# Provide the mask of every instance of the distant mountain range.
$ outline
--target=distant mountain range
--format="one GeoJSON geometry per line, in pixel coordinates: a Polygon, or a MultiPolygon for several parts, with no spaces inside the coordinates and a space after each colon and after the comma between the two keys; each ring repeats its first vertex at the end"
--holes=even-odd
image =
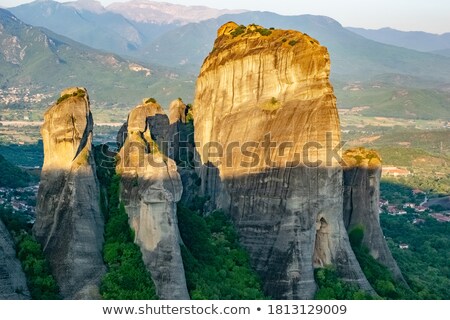
{"type": "MultiPolygon", "coordinates": [[[[106,10],[120,14],[132,21],[143,23],[176,24],[182,24],[193,23],[209,19],[218,17],[225,14],[243,13],[246,10],[236,10],[216,9],[203,6],[190,6],[145,0],[132,0],[127,2],[121,2],[113,3],[105,8],[106,10]]],[[[91,0],[85,0],[82,2],[95,2],[91,0]]]]}
{"type": "Polygon", "coordinates": [[[166,65],[179,65],[190,63],[199,66],[211,48],[216,35],[217,28],[228,21],[234,21],[239,24],[249,24],[254,23],[269,27],[299,30],[317,39],[328,48],[331,55],[333,72],[341,78],[349,76],[356,80],[367,80],[376,75],[388,73],[411,75],[441,81],[450,81],[450,72],[449,59],[383,44],[369,40],[344,28],[336,21],[328,17],[308,15],[294,16],[283,16],[268,12],[247,12],[242,14],[232,15],[224,15],[219,18],[185,25],[166,32],[142,50],[142,57],[147,61],[151,61],[166,65]]]}
{"type": "MultiPolygon", "coordinates": [[[[187,7],[140,0],[132,1],[125,5],[114,4],[104,8],[97,1],[87,0],[65,3],[44,0],[8,9],[28,24],[44,27],[89,46],[119,55],[135,61],[140,65],[160,66],[161,74],[171,74],[170,79],[152,80],[166,84],[158,87],[170,91],[179,90],[177,95],[191,101],[195,83],[193,74],[197,74],[200,66],[212,47],[218,27],[229,21],[247,25],[253,23],[269,27],[299,30],[317,39],[329,49],[332,65],[332,78],[340,108],[366,107],[362,113],[368,115],[431,119],[437,118],[450,119],[450,49],[445,49],[446,35],[438,36],[438,41],[429,34],[419,34],[424,40],[418,41],[414,50],[400,47],[407,45],[400,41],[390,40],[394,45],[379,42],[360,35],[361,31],[345,28],[336,21],[328,17],[307,15],[297,16],[283,16],[268,12],[250,12],[220,15],[223,11],[198,7],[187,7]],[[193,23],[186,22],[200,18],[210,19],[193,23]],[[426,48],[439,54],[418,51],[426,48]]],[[[414,37],[414,32],[407,37],[414,37]]]]}
{"type": "Polygon", "coordinates": [[[283,16],[267,12],[248,12],[236,15],[227,15],[201,22],[189,24],[166,32],[143,49],[139,50],[141,60],[170,66],[177,65],[192,66],[197,70],[212,47],[216,30],[224,23],[231,20],[244,25],[254,23],[269,27],[299,30],[317,39],[329,49],[332,68],[332,79],[340,108],[367,107],[361,114],[372,116],[387,116],[409,118],[433,119],[437,118],[450,119],[450,58],[380,43],[367,39],[344,28],[336,21],[328,17],[307,15],[297,16],[283,16]]]}
{"type": "Polygon", "coordinates": [[[450,33],[447,33],[440,35],[417,31],[409,32],[401,31],[389,28],[384,28],[376,30],[371,29],[355,28],[348,27],[347,29],[368,39],[387,44],[406,48],[423,52],[431,52],[441,54],[447,52],[447,56],[450,49],[450,33]]]}
{"type": "Polygon", "coordinates": [[[88,88],[91,96],[99,105],[129,104],[134,105],[141,99],[152,95],[165,104],[183,94],[187,95],[185,81],[192,81],[179,74],[176,70],[164,67],[153,67],[124,59],[117,55],[96,50],[42,28],[30,26],[19,20],[8,11],[0,9],[0,85],[3,90],[17,88],[16,92],[39,93],[56,93],[69,86],[84,86],[88,88]]]}
{"type": "Polygon", "coordinates": [[[242,10],[220,10],[199,6],[191,7],[166,3],[141,0],[134,0],[124,3],[114,3],[104,8],[100,2],[93,0],[81,0],[72,2],[62,3],[50,0],[40,0],[7,9],[21,20],[31,25],[43,27],[92,47],[124,55],[136,55],[135,51],[167,31],[190,22],[197,22],[220,16],[227,13],[235,13],[242,12],[242,10]]]}
{"type": "Polygon", "coordinates": [[[66,3],[61,3],[49,0],[50,1],[37,1],[8,9],[11,12],[18,18],[26,23],[35,26],[43,27],[82,43],[94,48],[108,51],[120,54],[130,54],[146,42],[150,41],[155,37],[175,27],[177,25],[163,24],[144,24],[135,23],[127,19],[122,15],[109,11],[102,7],[100,3],[95,1],[81,1],[66,3]]]}

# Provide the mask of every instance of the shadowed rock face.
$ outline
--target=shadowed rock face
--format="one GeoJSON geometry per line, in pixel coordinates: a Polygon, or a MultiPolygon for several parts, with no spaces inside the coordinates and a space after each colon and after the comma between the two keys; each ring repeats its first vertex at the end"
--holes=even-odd
{"type": "Polygon", "coordinates": [[[166,156],[167,148],[163,142],[168,141],[169,127],[169,120],[158,103],[146,99],[143,103],[135,108],[130,112],[126,126],[126,134],[120,150],[120,160],[117,166],[117,172],[122,175],[121,197],[124,202],[131,226],[135,232],[135,242],[140,246],[144,262],[151,274],[156,287],[158,296],[162,299],[189,299],[180,248],[181,239],[179,233],[176,212],[176,203],[180,200],[183,189],[175,162],[166,156]]]}
{"type": "Polygon", "coordinates": [[[98,288],[101,278],[105,271],[102,255],[104,221],[99,207],[99,186],[97,181],[95,164],[92,153],[92,133],[93,123],[87,91],[83,88],[69,88],[61,93],[61,99],[47,110],[44,116],[44,123],[41,129],[44,147],[44,162],[38,194],[36,214],[36,220],[33,231],[37,239],[42,245],[60,289],[63,297],[67,299],[95,299],[100,298],[98,288]]]}
{"type": "Polygon", "coordinates": [[[178,169],[183,185],[183,193],[180,201],[184,204],[189,204],[198,194],[199,187],[198,182],[198,177],[194,169],[197,163],[198,157],[195,156],[194,129],[191,116],[191,109],[180,99],[172,101],[169,107],[169,118],[170,124],[169,137],[170,145],[168,156],[178,162],[178,169]]]}
{"type": "Polygon", "coordinates": [[[171,152],[169,152],[169,157],[176,160],[179,159],[180,147],[180,142],[182,130],[186,123],[186,106],[180,98],[176,100],[172,101],[169,107],[169,123],[170,121],[169,137],[172,144],[171,152]]]}
{"type": "Polygon", "coordinates": [[[20,262],[16,259],[16,253],[14,243],[7,229],[0,219],[0,300],[16,300],[29,299],[30,295],[27,287],[25,275],[23,272],[20,262]]]}
{"type": "Polygon", "coordinates": [[[329,81],[330,63],[327,49],[310,37],[299,32],[280,30],[268,30],[258,26],[239,27],[231,21],[220,28],[212,51],[203,63],[197,83],[194,107],[195,139],[203,166],[198,170],[202,181],[202,192],[210,197],[209,209],[223,209],[231,215],[239,231],[241,242],[250,253],[251,262],[263,279],[265,292],[276,299],[308,299],[313,297],[316,290],[313,269],[318,266],[335,265],[346,280],[356,283],[365,290],[372,291],[351,249],[342,216],[342,172],[337,151],[332,158],[331,151],[340,144],[340,128],[335,98],[329,81]],[[220,154],[220,147],[224,150],[220,157],[212,157],[213,153],[220,154]],[[206,148],[212,142],[218,147],[206,148]]]}
{"type": "Polygon", "coordinates": [[[406,283],[386,243],[382,230],[380,226],[379,211],[381,167],[381,159],[378,153],[373,150],[367,150],[363,148],[346,150],[343,159],[346,164],[343,175],[344,187],[344,219],[346,227],[348,231],[357,226],[362,226],[364,229],[364,236],[362,242],[370,251],[371,255],[391,271],[395,279],[405,284],[406,283]]]}

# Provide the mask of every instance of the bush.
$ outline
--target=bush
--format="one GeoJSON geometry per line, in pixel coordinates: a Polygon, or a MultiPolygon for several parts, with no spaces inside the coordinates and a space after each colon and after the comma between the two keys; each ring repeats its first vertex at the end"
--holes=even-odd
{"type": "Polygon", "coordinates": [[[263,36],[268,36],[272,34],[272,31],[268,29],[264,28],[260,29],[255,30],[263,36]]]}
{"type": "Polygon", "coordinates": [[[347,283],[340,279],[336,270],[332,267],[326,267],[326,268],[315,269],[315,279],[318,286],[318,290],[315,295],[315,300],[370,300],[374,298],[371,295],[359,289],[355,286],[351,284],[347,283]]]}
{"type": "Polygon", "coordinates": [[[291,42],[290,40],[288,44],[291,46],[295,46],[298,42],[298,40],[291,40],[291,42]]]}
{"type": "Polygon", "coordinates": [[[243,25],[239,25],[241,26],[238,26],[235,30],[230,33],[232,36],[234,38],[244,33],[245,33],[246,29],[247,28],[243,25]]]}
{"type": "Polygon", "coordinates": [[[78,90],[74,92],[71,94],[65,94],[59,98],[58,99],[56,104],[59,104],[64,101],[71,97],[77,97],[84,98],[85,96],[85,91],[82,89],[78,89],[78,90]]]}
{"type": "Polygon", "coordinates": [[[357,248],[361,247],[363,238],[364,238],[364,227],[361,225],[357,225],[349,231],[349,239],[352,247],[357,247],[357,248]]]}
{"type": "Polygon", "coordinates": [[[71,94],[64,94],[63,96],[59,97],[56,104],[59,104],[66,100],[72,96],[71,94]]]}

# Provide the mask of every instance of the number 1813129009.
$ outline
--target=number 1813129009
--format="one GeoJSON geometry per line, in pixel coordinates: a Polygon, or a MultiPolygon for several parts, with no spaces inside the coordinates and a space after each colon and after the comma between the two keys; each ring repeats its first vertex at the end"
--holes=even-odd
{"type": "Polygon", "coordinates": [[[293,304],[291,305],[268,305],[269,310],[268,314],[276,314],[280,315],[282,314],[286,315],[290,314],[295,315],[297,314],[302,315],[314,315],[314,314],[318,315],[325,314],[335,315],[342,314],[340,315],[346,314],[347,310],[347,305],[323,305],[317,304],[301,305],[297,305],[293,304]]]}

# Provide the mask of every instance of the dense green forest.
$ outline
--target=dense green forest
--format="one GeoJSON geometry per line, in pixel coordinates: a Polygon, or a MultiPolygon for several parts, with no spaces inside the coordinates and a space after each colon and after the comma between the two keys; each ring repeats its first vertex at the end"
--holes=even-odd
{"type": "Polygon", "coordinates": [[[255,272],[251,269],[247,252],[239,244],[237,234],[232,224],[222,212],[215,212],[205,217],[179,204],[178,209],[179,229],[185,245],[182,249],[183,260],[188,288],[192,299],[223,299],[230,300],[247,299],[252,300],[265,298],[262,291],[260,282],[255,272]]]}
{"type": "Polygon", "coordinates": [[[331,267],[327,267],[323,268],[315,269],[315,279],[318,286],[318,289],[315,295],[315,300],[371,300],[375,298],[371,295],[359,289],[354,285],[348,283],[342,280],[338,272],[335,268],[331,267]]]}
{"type": "Polygon", "coordinates": [[[94,156],[97,166],[97,176],[100,182],[101,196],[101,207],[105,220],[105,240],[103,250],[103,255],[105,263],[107,267],[107,272],[101,281],[100,292],[104,299],[123,300],[150,300],[157,299],[156,289],[150,274],[146,268],[142,259],[142,255],[139,248],[134,242],[134,232],[130,227],[128,221],[128,217],[123,204],[120,200],[120,176],[115,174],[115,170],[114,153],[110,154],[107,145],[99,145],[94,148],[94,156]]]}
{"type": "Polygon", "coordinates": [[[415,297],[412,291],[402,284],[395,281],[393,276],[389,269],[374,258],[367,247],[362,244],[362,241],[364,237],[364,227],[360,225],[349,231],[349,238],[352,248],[366,278],[379,296],[384,299],[414,299],[415,297]]]}
{"type": "Polygon", "coordinates": [[[6,144],[0,143],[0,154],[2,154],[6,160],[13,163],[17,165],[28,167],[33,167],[37,166],[42,167],[44,157],[43,150],[43,143],[41,139],[37,143],[33,144],[27,144],[23,145],[17,144],[6,144]]]}
{"type": "Polygon", "coordinates": [[[156,290],[150,274],[144,265],[139,247],[134,242],[134,234],[128,223],[128,216],[125,211],[123,203],[119,201],[120,180],[120,176],[116,175],[112,177],[108,190],[108,209],[105,213],[105,240],[103,252],[104,260],[108,268],[106,275],[103,277],[100,289],[100,293],[104,299],[125,300],[150,300],[157,299],[156,290]]]}
{"type": "Polygon", "coordinates": [[[31,182],[36,180],[36,178],[32,176],[18,167],[14,165],[7,160],[6,160],[4,156],[0,154],[0,187],[16,188],[28,186],[31,182]]]}
{"type": "Polygon", "coordinates": [[[426,216],[420,217],[425,221],[421,223],[412,223],[415,218],[415,215],[410,214],[403,216],[392,216],[384,214],[381,217],[381,224],[385,235],[392,253],[409,285],[416,295],[416,299],[450,299],[450,244],[449,240],[450,230],[450,223],[443,223],[426,216]],[[401,243],[408,244],[409,248],[405,250],[398,248],[401,243]]]}

